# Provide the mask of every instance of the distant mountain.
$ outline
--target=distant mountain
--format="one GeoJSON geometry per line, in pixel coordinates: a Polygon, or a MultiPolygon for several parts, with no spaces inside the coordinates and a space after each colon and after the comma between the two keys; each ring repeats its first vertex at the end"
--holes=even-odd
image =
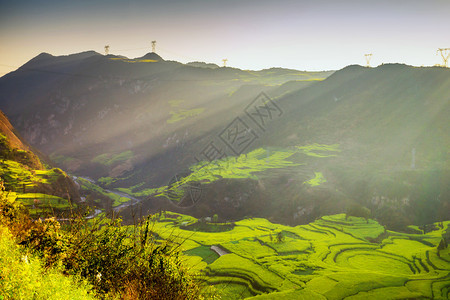
{"type": "MultiPolygon", "coordinates": [[[[416,68],[404,65],[394,64],[371,69],[359,66],[350,66],[334,73],[326,79],[304,88],[295,83],[286,83],[270,93],[282,95],[272,100],[278,105],[265,107],[260,102],[259,111],[251,110],[252,118],[241,110],[236,113],[258,136],[245,152],[250,156],[240,156],[241,164],[234,163],[223,173],[213,170],[213,175],[220,178],[202,189],[204,202],[192,208],[176,210],[204,217],[205,212],[212,211],[228,219],[238,219],[249,215],[269,218],[291,224],[310,221],[321,215],[334,212],[342,212],[353,202],[369,207],[373,216],[389,227],[404,230],[410,223],[425,224],[450,218],[450,70],[442,68],[416,68]],[[257,172],[245,179],[238,179],[242,169],[255,169],[256,165],[281,166],[264,172],[257,172]],[[300,165],[285,168],[285,162],[275,163],[274,157],[278,155],[291,155],[289,160],[300,165]],[[252,149],[265,148],[258,160],[251,160],[252,149]],[[327,152],[331,145],[336,145],[338,152],[327,152]],[[230,177],[227,172],[235,172],[230,177]]],[[[174,210],[174,206],[160,197],[153,197],[146,207],[149,211],[165,210],[174,210]]],[[[210,137],[219,136],[225,127],[215,126],[210,137]]],[[[220,144],[221,139],[210,139],[235,156],[227,145],[220,144]]],[[[138,171],[131,178],[145,178],[145,174],[138,171]]],[[[202,145],[208,145],[208,140],[204,138],[202,145]]]]}
{"type": "Polygon", "coordinates": [[[201,63],[182,64],[161,59],[154,52],[136,59],[87,52],[61,57],[41,54],[17,70],[0,78],[0,105],[27,141],[51,157],[58,165],[75,174],[92,177],[108,188],[117,188],[145,200],[141,204],[150,211],[175,210],[200,217],[217,212],[224,218],[235,219],[246,216],[260,216],[291,224],[306,223],[321,215],[341,212],[353,202],[369,207],[378,219],[392,227],[402,228],[411,223],[419,224],[449,218],[450,198],[449,122],[450,108],[450,70],[438,67],[420,68],[396,64],[383,65],[376,68],[350,66],[336,72],[312,72],[275,68],[259,71],[246,71],[234,68],[210,68],[201,63]],[[190,174],[203,188],[203,202],[192,207],[184,207],[157,194],[182,174],[190,174]],[[205,167],[201,161],[213,161],[219,167],[205,167]]]}
{"type": "Polygon", "coordinates": [[[149,52],[151,53],[148,53],[142,57],[136,59],[141,60],[151,60],[160,61],[164,61],[161,56],[160,56],[157,54],[153,52],[149,52]]]}
{"type": "MultiPolygon", "coordinates": [[[[105,56],[91,51],[57,58],[43,52],[17,70],[0,78],[0,107],[4,109],[15,125],[28,141],[69,171],[94,177],[109,176],[120,177],[144,164],[162,167],[159,162],[163,153],[164,161],[173,162],[172,155],[183,147],[189,152],[195,152],[198,146],[195,141],[208,134],[212,127],[211,118],[216,126],[225,126],[229,119],[239,113],[243,104],[248,103],[262,91],[277,90],[280,84],[290,81],[297,81],[304,87],[314,83],[311,79],[323,79],[333,72],[302,72],[294,70],[274,69],[255,72],[229,68],[212,69],[165,61],[154,52],[137,59],[131,59],[109,55],[105,56]]],[[[168,176],[173,169],[168,168],[168,176]]]]}
{"type": "Polygon", "coordinates": [[[348,147],[353,149],[356,145],[369,148],[366,157],[382,165],[401,167],[409,167],[411,162],[411,152],[415,148],[417,168],[429,167],[436,163],[441,164],[449,160],[448,152],[450,148],[449,120],[450,112],[450,69],[437,67],[419,68],[396,64],[388,64],[373,69],[356,66],[350,66],[335,73],[325,80],[307,89],[300,90],[278,100],[285,109],[284,120],[276,129],[276,136],[289,136],[295,133],[297,137],[292,142],[285,139],[285,143],[302,143],[313,140],[320,141],[338,142],[342,145],[348,143],[348,147]]]}
{"type": "Polygon", "coordinates": [[[191,62],[187,63],[187,65],[195,67],[206,68],[208,68],[215,69],[220,67],[218,65],[213,63],[197,62],[191,62]]]}

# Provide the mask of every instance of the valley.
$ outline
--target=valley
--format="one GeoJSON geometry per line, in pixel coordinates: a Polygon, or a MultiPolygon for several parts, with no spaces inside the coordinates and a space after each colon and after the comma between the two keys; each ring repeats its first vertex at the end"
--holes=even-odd
{"type": "MultiPolygon", "coordinates": [[[[64,57],[42,53],[17,70],[0,78],[0,107],[7,115],[1,115],[0,172],[6,203],[22,204],[32,220],[54,219],[65,228],[79,222],[92,226],[98,222],[110,222],[112,227],[98,228],[99,235],[113,229],[124,239],[118,247],[141,244],[143,253],[169,248],[180,252],[182,268],[199,283],[206,298],[239,299],[447,299],[450,292],[450,253],[447,245],[450,240],[450,162],[449,158],[450,70],[439,67],[414,67],[398,64],[387,64],[372,68],[353,65],[337,71],[310,72],[278,68],[257,71],[243,70],[198,62],[185,64],[165,60],[155,52],[133,59],[89,51],[64,57]]],[[[101,294],[110,292],[97,278],[91,269],[87,275],[101,294]]],[[[72,261],[66,268],[77,266],[72,261]]]]}
{"type": "Polygon", "coordinates": [[[353,217],[347,218],[344,214],[325,216],[311,223],[294,227],[271,223],[265,219],[257,218],[246,219],[231,223],[216,223],[166,211],[155,215],[153,229],[156,239],[168,239],[177,244],[185,251],[187,264],[204,276],[207,283],[216,287],[215,291],[225,299],[332,299],[405,299],[418,298],[445,299],[449,296],[450,272],[449,249],[441,251],[436,249],[443,233],[449,230],[450,222],[435,224],[435,229],[425,234],[417,230],[412,235],[387,230],[376,221],[353,217]],[[196,229],[195,224],[202,224],[212,230],[196,229]],[[218,254],[214,247],[221,249],[222,253],[218,254]]]}

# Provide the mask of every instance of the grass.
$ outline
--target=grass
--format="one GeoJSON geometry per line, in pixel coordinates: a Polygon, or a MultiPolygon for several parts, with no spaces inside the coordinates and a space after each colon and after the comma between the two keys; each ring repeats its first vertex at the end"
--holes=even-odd
{"type": "Polygon", "coordinates": [[[113,200],[113,207],[120,205],[129,201],[131,200],[129,198],[118,195],[112,192],[110,192],[91,182],[90,181],[80,177],[77,180],[79,184],[80,184],[82,189],[90,191],[94,191],[99,193],[113,200]]]}
{"type": "Polygon", "coordinates": [[[194,117],[204,112],[206,108],[185,109],[180,108],[180,106],[186,101],[184,100],[170,100],[168,102],[170,106],[173,110],[172,110],[168,113],[172,116],[166,121],[169,124],[176,123],[190,117],[194,117]]]}
{"type": "Polygon", "coordinates": [[[195,108],[197,109],[192,109],[188,110],[184,109],[180,109],[176,111],[171,111],[169,112],[171,116],[166,122],[169,124],[175,123],[183,120],[190,117],[194,117],[204,112],[206,108],[195,108]]]}
{"type": "MultiPolygon", "coordinates": [[[[120,191],[125,192],[136,197],[146,197],[152,195],[158,197],[168,197],[167,194],[173,194],[184,195],[183,186],[193,182],[199,182],[203,184],[208,184],[216,181],[220,179],[241,179],[248,178],[256,180],[272,174],[275,169],[279,169],[296,167],[300,170],[309,160],[299,157],[299,154],[306,154],[314,159],[335,156],[340,152],[338,144],[331,145],[317,144],[309,144],[311,145],[298,146],[293,149],[277,149],[279,150],[259,148],[248,153],[237,156],[229,156],[219,160],[215,160],[211,162],[205,161],[201,161],[191,166],[190,169],[191,173],[174,184],[170,186],[163,186],[151,188],[141,188],[146,183],[141,183],[135,186],[119,188],[120,191]]],[[[318,186],[326,182],[325,178],[321,172],[314,172],[315,177],[305,182],[313,187],[318,186]]],[[[176,107],[182,104],[184,100],[172,100],[169,105],[176,107]]],[[[107,184],[115,179],[105,178],[104,180],[107,184]]],[[[104,157],[96,158],[101,161],[104,157]]]]}
{"type": "Polygon", "coordinates": [[[197,222],[195,218],[172,213],[167,213],[155,223],[153,230],[162,238],[174,237],[183,246],[183,242],[188,244],[186,252],[191,259],[186,262],[192,263],[196,270],[204,270],[205,281],[216,287],[223,299],[240,299],[244,297],[255,297],[251,299],[342,299],[348,297],[352,299],[393,299],[398,295],[407,298],[419,298],[448,299],[450,283],[450,253],[448,249],[441,251],[441,257],[437,256],[437,247],[441,235],[450,225],[450,221],[444,222],[443,228],[424,234],[409,234],[387,231],[375,221],[356,217],[346,219],[344,214],[325,216],[310,224],[293,227],[272,223],[265,219],[255,218],[238,221],[231,230],[223,232],[194,232],[180,228],[180,224],[186,222],[193,224],[197,222]],[[214,244],[231,252],[220,257],[211,256],[210,248],[214,244]],[[382,234],[385,238],[377,243],[369,242],[382,234]],[[276,236],[278,232],[282,232],[283,240],[278,243],[276,236]],[[192,248],[191,243],[198,246],[192,248]]]}
{"type": "Polygon", "coordinates": [[[167,197],[167,193],[183,193],[182,186],[193,182],[201,182],[205,184],[211,183],[222,178],[249,178],[258,179],[256,173],[261,173],[267,170],[281,168],[296,166],[301,165],[288,160],[296,152],[288,151],[270,151],[260,148],[239,156],[232,156],[219,160],[213,161],[212,163],[203,161],[193,165],[190,169],[192,173],[188,176],[181,179],[175,184],[170,187],[166,186],[144,189],[139,191],[135,191],[137,186],[129,188],[124,188],[118,189],[137,197],[153,195],[160,197],[167,197]]]}
{"type": "Polygon", "coordinates": [[[276,251],[270,247],[266,245],[262,245],[258,240],[252,239],[243,239],[238,241],[231,241],[226,243],[222,243],[221,246],[228,251],[236,254],[242,257],[253,259],[270,255],[275,255],[276,251]]]}
{"type": "Polygon", "coordinates": [[[307,184],[311,186],[317,186],[321,185],[321,184],[326,182],[326,180],[322,173],[320,172],[315,172],[315,177],[305,182],[307,184]]]}
{"type": "Polygon", "coordinates": [[[211,276],[219,276],[222,274],[229,276],[240,277],[249,280],[254,288],[263,291],[271,291],[276,290],[282,286],[284,282],[284,279],[248,259],[243,258],[235,254],[228,254],[222,256],[207,267],[207,273],[211,276]]]}
{"type": "Polygon", "coordinates": [[[277,292],[268,294],[260,295],[253,297],[247,299],[262,300],[269,300],[273,299],[277,300],[281,299],[288,300],[295,300],[299,299],[306,300],[324,300],[328,299],[318,293],[313,292],[306,289],[297,289],[293,290],[290,290],[281,292],[277,292]]]}
{"type": "Polygon", "coordinates": [[[48,269],[44,269],[42,260],[36,256],[22,252],[22,249],[17,245],[8,229],[0,224],[0,299],[94,299],[90,286],[76,277],[63,275],[59,270],[54,268],[48,269]]]}
{"type": "Polygon", "coordinates": [[[309,156],[317,157],[321,158],[326,157],[338,156],[335,154],[331,154],[328,152],[340,152],[338,144],[328,145],[323,144],[319,144],[313,143],[315,144],[311,144],[302,146],[297,146],[298,151],[299,151],[309,156]]]}
{"type": "MultiPolygon", "coordinates": [[[[32,220],[19,202],[10,200],[4,192],[2,182],[0,182],[0,299],[91,299],[93,295],[98,299],[205,299],[199,295],[200,288],[190,273],[185,269],[183,260],[179,258],[178,251],[170,241],[155,240],[150,230],[150,223],[146,221],[130,227],[122,226],[120,219],[97,218],[88,222],[83,218],[75,219],[69,224],[60,224],[54,217],[46,219],[32,220]]],[[[198,260],[198,256],[193,256],[190,264],[198,260]]]]}
{"type": "Polygon", "coordinates": [[[297,239],[289,237],[284,237],[284,241],[280,243],[276,241],[276,239],[274,235],[273,240],[268,240],[267,237],[262,239],[266,242],[266,245],[273,249],[279,254],[283,255],[291,253],[299,253],[308,251],[310,248],[310,242],[301,239],[297,239]]]}
{"type": "Polygon", "coordinates": [[[252,296],[252,294],[248,289],[245,284],[232,283],[228,282],[226,283],[219,283],[215,285],[216,289],[220,291],[220,295],[221,299],[228,299],[230,300],[247,298],[252,296]]]}
{"type": "Polygon", "coordinates": [[[210,249],[210,247],[206,246],[201,246],[185,251],[185,254],[193,256],[196,256],[201,257],[202,261],[204,261],[208,264],[210,264],[214,262],[219,256],[217,253],[210,249]]]}
{"type": "Polygon", "coordinates": [[[69,163],[75,160],[75,158],[69,157],[62,155],[58,155],[54,153],[50,155],[50,159],[55,162],[59,164],[62,164],[69,163]]]}
{"type": "Polygon", "coordinates": [[[40,184],[50,184],[56,181],[56,179],[63,173],[59,169],[41,170],[31,170],[27,167],[18,162],[10,160],[5,160],[0,162],[0,176],[7,184],[8,189],[16,191],[21,190],[28,188],[33,188],[40,184]]]}
{"type": "Polygon", "coordinates": [[[419,293],[415,292],[411,292],[408,288],[402,286],[400,287],[386,287],[368,291],[369,292],[359,292],[358,294],[347,297],[346,299],[352,300],[365,299],[373,299],[382,297],[384,299],[414,299],[419,298],[424,296],[419,293]]]}
{"type": "Polygon", "coordinates": [[[16,200],[22,203],[29,209],[31,215],[43,211],[52,211],[53,209],[64,210],[68,210],[72,208],[76,208],[77,205],[75,203],[71,203],[67,200],[56,196],[38,193],[27,193],[23,194],[16,194],[16,200]]]}
{"type": "MultiPolygon", "coordinates": [[[[170,187],[163,187],[158,190],[159,194],[155,196],[166,196],[168,192],[182,193],[179,188],[191,182],[196,182],[211,183],[222,178],[251,178],[256,179],[258,178],[255,173],[259,173],[271,169],[288,167],[298,165],[287,159],[295,153],[291,151],[270,151],[260,148],[239,156],[231,156],[211,163],[203,161],[196,164],[190,168],[192,173],[188,176],[178,181],[177,184],[170,187]]],[[[156,192],[152,189],[147,192],[156,192]]]]}
{"type": "Polygon", "coordinates": [[[106,166],[112,166],[112,165],[126,161],[132,158],[134,155],[133,151],[129,150],[114,155],[114,154],[107,153],[99,155],[92,159],[92,163],[93,162],[99,163],[106,166]]]}
{"type": "Polygon", "coordinates": [[[98,182],[103,185],[106,186],[107,186],[115,182],[117,179],[110,177],[102,177],[98,179],[98,182]]]}
{"type": "Polygon", "coordinates": [[[10,160],[3,160],[0,164],[0,178],[5,181],[5,185],[8,190],[12,190],[14,192],[9,192],[9,197],[12,199],[16,199],[26,205],[31,214],[50,213],[55,209],[58,210],[68,210],[77,206],[75,204],[71,204],[65,199],[52,195],[40,193],[29,193],[29,191],[36,191],[42,190],[42,185],[51,185],[57,182],[58,178],[65,176],[64,172],[59,169],[34,170],[18,162],[10,160]]]}
{"type": "MultiPolygon", "coordinates": [[[[211,162],[205,161],[201,161],[193,165],[189,168],[191,173],[174,184],[170,186],[166,186],[143,188],[144,182],[138,184],[134,186],[117,188],[120,191],[138,197],[146,197],[151,196],[169,198],[168,194],[175,194],[180,195],[180,200],[184,193],[183,186],[187,185],[193,182],[204,184],[209,184],[220,179],[243,179],[248,178],[256,180],[266,177],[272,176],[275,169],[280,169],[296,167],[301,172],[303,166],[308,164],[309,160],[299,154],[305,154],[313,159],[335,156],[340,152],[338,144],[331,145],[319,144],[308,144],[310,145],[298,146],[292,149],[270,149],[258,148],[248,153],[237,156],[229,156],[219,160],[215,160],[211,162]]],[[[321,172],[314,172],[314,177],[304,183],[313,187],[318,186],[326,182],[326,179],[321,172]]],[[[111,156],[108,154],[103,154],[95,158],[96,162],[106,164],[111,156]]],[[[168,103],[173,107],[178,108],[185,100],[172,100],[168,103]]],[[[105,177],[100,180],[102,184],[108,185],[116,180],[115,178],[105,177]]],[[[169,197],[173,200],[174,197],[169,197]]]]}

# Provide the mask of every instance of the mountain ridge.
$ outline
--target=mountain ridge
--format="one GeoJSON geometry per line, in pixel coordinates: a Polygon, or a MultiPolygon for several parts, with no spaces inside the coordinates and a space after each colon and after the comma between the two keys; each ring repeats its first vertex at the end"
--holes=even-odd
{"type": "MultiPolygon", "coordinates": [[[[94,55],[69,64],[75,76],[55,73],[42,77],[20,69],[12,76],[0,78],[0,108],[4,108],[27,140],[47,154],[60,166],[75,174],[99,179],[105,187],[122,189],[144,199],[144,207],[168,209],[167,199],[155,199],[156,190],[167,185],[176,174],[194,169],[205,156],[208,145],[212,145],[227,155],[242,163],[227,171],[244,177],[234,178],[214,173],[219,179],[209,183],[208,201],[190,211],[200,217],[206,211],[226,210],[228,216],[253,213],[258,216],[273,217],[291,224],[312,220],[321,214],[341,212],[347,201],[359,201],[383,216],[386,205],[372,203],[374,197],[390,199],[406,217],[408,207],[400,203],[421,200],[414,198],[412,186],[421,178],[429,184],[428,177],[433,173],[440,185],[433,187],[437,194],[429,192],[424,199],[446,194],[449,140],[448,130],[450,71],[442,68],[420,68],[399,64],[389,64],[371,68],[353,65],[335,72],[308,72],[275,68],[259,71],[248,71],[231,68],[202,68],[170,61],[146,62],[111,56],[94,55]],[[279,169],[242,175],[242,169],[251,169],[263,162],[259,156],[245,162],[245,155],[263,152],[268,157],[275,155],[292,157],[291,163],[281,160],[279,169]],[[235,121],[254,133],[254,140],[244,148],[233,150],[226,138],[235,121]],[[322,155],[292,149],[327,148],[337,144],[340,152],[318,159],[322,155]],[[298,206],[309,213],[299,219],[295,212],[298,206]],[[223,197],[213,190],[232,193],[223,197]],[[415,152],[415,165],[411,167],[413,148],[415,152]],[[266,208],[257,205],[258,200],[267,203],[266,208]],[[269,115],[265,105],[272,105],[269,115]],[[26,83],[35,80],[31,86],[26,83]]],[[[448,199],[442,196],[432,208],[446,207],[448,199]]],[[[66,63],[54,63],[51,68],[67,68],[66,63]]],[[[428,218],[416,216],[413,212],[418,224],[428,218]]]]}

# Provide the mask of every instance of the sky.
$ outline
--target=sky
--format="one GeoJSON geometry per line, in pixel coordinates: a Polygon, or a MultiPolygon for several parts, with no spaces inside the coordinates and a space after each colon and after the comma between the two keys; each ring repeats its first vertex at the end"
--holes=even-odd
{"type": "Polygon", "coordinates": [[[140,57],[151,51],[151,40],[157,40],[156,52],[167,60],[174,60],[185,63],[192,61],[202,61],[221,65],[224,58],[228,59],[227,66],[255,70],[278,67],[312,71],[327,70],[336,70],[352,64],[366,65],[364,54],[373,53],[371,65],[376,66],[385,63],[403,63],[416,66],[430,66],[443,62],[437,52],[437,48],[450,48],[450,0],[289,0],[226,0],[168,0],[154,1],[132,0],[44,0],[34,1],[12,0],[0,0],[0,77],[16,69],[40,53],[45,52],[55,55],[64,55],[91,50],[104,53],[104,45],[110,45],[110,54],[123,55],[131,58],[140,57]]]}

